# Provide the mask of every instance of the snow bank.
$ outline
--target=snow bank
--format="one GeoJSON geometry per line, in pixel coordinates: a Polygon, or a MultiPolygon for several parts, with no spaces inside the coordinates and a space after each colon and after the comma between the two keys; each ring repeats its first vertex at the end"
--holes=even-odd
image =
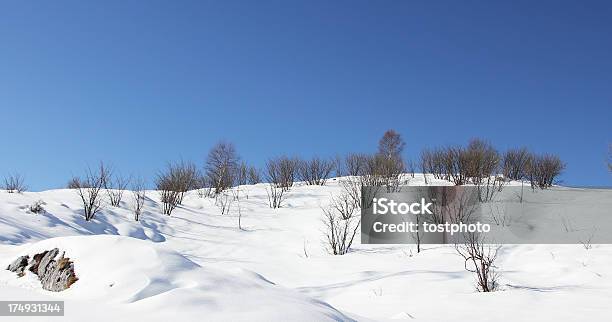
{"type": "MultiPolygon", "coordinates": [[[[73,260],[79,280],[67,290],[53,295],[70,302],[66,310],[85,301],[85,306],[95,303],[120,307],[129,304],[129,310],[148,312],[147,319],[159,321],[177,318],[186,321],[195,321],[204,316],[208,320],[288,320],[303,321],[348,320],[346,316],[326,304],[298,293],[273,284],[257,274],[246,272],[234,274],[200,266],[162,245],[128,237],[99,235],[87,236],[59,237],[11,248],[3,252],[0,266],[6,267],[13,258],[23,255],[31,255],[57,247],[73,260]]],[[[18,279],[14,273],[12,279],[9,272],[3,272],[0,276],[9,286],[38,290],[30,278],[18,279]]],[[[2,298],[8,295],[4,291],[2,298]]]]}

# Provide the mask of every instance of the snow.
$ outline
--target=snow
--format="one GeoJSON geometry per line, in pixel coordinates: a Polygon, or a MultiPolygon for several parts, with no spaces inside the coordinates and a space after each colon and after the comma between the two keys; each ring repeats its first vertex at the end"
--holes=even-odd
{"type": "MultiPolygon", "coordinates": [[[[330,197],[341,192],[336,180],[330,180],[325,187],[298,185],[291,189],[282,209],[269,209],[264,184],[243,187],[241,202],[242,229],[238,228],[237,204],[233,205],[229,214],[222,215],[212,199],[198,197],[195,192],[188,194],[183,204],[169,216],[159,214],[158,194],[149,190],[141,222],[134,222],[131,210],[131,195],[127,191],[120,207],[107,206],[92,222],[84,222],[77,194],[70,189],[12,194],[0,191],[0,267],[4,267],[19,256],[57,247],[73,260],[79,280],[67,291],[56,293],[44,291],[31,274],[21,278],[8,271],[0,270],[0,300],[50,299],[66,301],[66,321],[202,320],[251,321],[293,320],[302,321],[348,320],[377,321],[415,320],[422,321],[482,321],[501,320],[608,321],[612,310],[609,305],[612,299],[612,245],[596,245],[587,250],[581,245],[505,245],[501,250],[498,265],[502,275],[502,290],[494,293],[477,293],[472,274],[464,270],[463,261],[450,246],[426,245],[420,254],[411,245],[359,245],[359,235],[351,252],[343,256],[330,256],[324,246],[321,206],[326,205],[330,197]],[[30,214],[27,206],[43,199],[46,214],[30,214]]],[[[410,184],[423,184],[422,177],[418,175],[410,184]]]]}

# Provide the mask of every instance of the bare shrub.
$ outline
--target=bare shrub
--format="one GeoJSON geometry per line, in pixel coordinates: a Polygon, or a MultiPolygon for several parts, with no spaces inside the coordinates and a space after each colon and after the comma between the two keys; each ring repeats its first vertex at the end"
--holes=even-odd
{"type": "Polygon", "coordinates": [[[197,194],[199,198],[211,197],[214,196],[214,190],[210,181],[208,177],[204,175],[199,175],[196,182],[196,188],[197,194]]]}
{"type": "Polygon", "coordinates": [[[209,152],[205,166],[206,172],[212,186],[215,190],[215,194],[219,194],[224,190],[229,188],[233,185],[238,167],[239,157],[233,144],[229,142],[220,141],[209,152]]]}
{"type": "Polygon", "coordinates": [[[315,157],[310,160],[300,160],[297,166],[298,172],[302,181],[304,181],[309,185],[318,185],[323,186],[334,168],[334,163],[331,161],[322,159],[318,157],[315,157]]]}
{"type": "Polygon", "coordinates": [[[279,174],[279,180],[278,184],[286,191],[287,191],[293,186],[298,174],[298,167],[300,160],[296,157],[290,158],[286,156],[282,156],[276,160],[279,174]]]}
{"type": "Polygon", "coordinates": [[[156,188],[160,196],[160,200],[162,204],[162,213],[170,216],[172,212],[180,203],[182,192],[180,191],[181,189],[178,185],[178,181],[176,176],[173,170],[173,166],[169,164],[166,170],[158,174],[155,182],[156,188]]]}
{"type": "Polygon", "coordinates": [[[266,179],[268,183],[268,187],[266,189],[268,196],[269,206],[274,209],[276,208],[280,208],[284,198],[287,191],[285,185],[287,184],[285,174],[283,170],[283,164],[287,158],[280,157],[282,158],[273,159],[266,161],[265,171],[266,179]]]}
{"type": "Polygon", "coordinates": [[[464,260],[464,266],[465,270],[474,273],[476,277],[476,287],[478,291],[485,292],[492,292],[500,288],[498,283],[499,275],[495,270],[495,264],[500,246],[496,245],[486,244],[482,235],[477,233],[464,233],[464,242],[455,244],[456,251],[464,260]]]}
{"type": "Polygon", "coordinates": [[[479,185],[483,180],[496,175],[500,164],[500,156],[496,149],[489,143],[480,139],[472,139],[469,143],[467,148],[465,151],[465,156],[467,163],[467,176],[474,184],[479,185]]]}
{"type": "Polygon", "coordinates": [[[231,193],[232,192],[228,191],[233,189],[226,189],[221,192],[221,193],[216,195],[215,203],[220,210],[222,215],[229,213],[233,200],[231,193]]]}
{"type": "Polygon", "coordinates": [[[510,149],[505,153],[503,157],[502,168],[503,168],[502,172],[505,177],[512,180],[523,180],[526,175],[526,168],[527,168],[530,156],[530,153],[527,148],[523,147],[522,148],[510,149]]]}
{"type": "Polygon", "coordinates": [[[119,207],[124,193],[128,185],[129,185],[130,179],[122,176],[119,174],[109,174],[109,180],[105,183],[105,188],[109,197],[110,202],[111,206],[119,207]]]}
{"type": "Polygon", "coordinates": [[[445,150],[443,163],[444,167],[444,175],[445,179],[449,180],[458,186],[466,184],[468,180],[468,176],[469,162],[467,155],[463,147],[447,147],[445,150]]]}
{"type": "Polygon", "coordinates": [[[136,179],[132,185],[133,206],[134,220],[139,221],[146,198],[146,193],[145,184],[143,179],[136,179]]]}
{"type": "Polygon", "coordinates": [[[27,187],[25,183],[25,177],[17,173],[4,177],[4,189],[9,193],[21,193],[27,190],[27,187]]]}
{"type": "Polygon", "coordinates": [[[465,151],[465,157],[467,160],[467,176],[472,183],[478,187],[479,199],[482,202],[488,202],[494,199],[495,195],[502,190],[505,183],[503,177],[498,176],[500,170],[501,158],[496,149],[489,143],[480,139],[472,139],[465,151]]]}
{"type": "Polygon", "coordinates": [[[542,189],[545,189],[552,186],[556,179],[562,172],[565,168],[565,165],[557,155],[545,154],[543,155],[533,155],[530,160],[528,170],[528,176],[533,187],[538,187],[542,189]]]}
{"type": "Polygon", "coordinates": [[[358,206],[354,201],[352,197],[347,194],[343,194],[333,198],[329,206],[322,209],[324,214],[323,221],[325,225],[325,236],[329,252],[335,255],[344,255],[349,251],[352,244],[360,223],[360,218],[358,214],[358,206]]]}
{"type": "Polygon", "coordinates": [[[80,180],[78,177],[74,176],[68,182],[66,186],[69,189],[78,189],[81,183],[78,181],[80,180]]]}
{"type": "Polygon", "coordinates": [[[81,199],[83,205],[85,220],[90,222],[103,207],[102,200],[101,191],[108,181],[109,171],[101,161],[96,171],[88,168],[83,178],[78,178],[76,182],[77,188],[76,186],[77,193],[81,199]]]}
{"type": "Polygon", "coordinates": [[[365,170],[368,159],[368,155],[362,154],[353,153],[349,154],[345,157],[345,165],[344,167],[348,176],[359,176],[363,174],[365,170]]]}
{"type": "Polygon", "coordinates": [[[424,149],[421,153],[421,169],[424,174],[432,174],[434,178],[439,179],[445,179],[449,180],[449,178],[445,178],[445,162],[446,154],[443,149],[436,149],[432,150],[424,149]]]}
{"type": "Polygon", "coordinates": [[[44,205],[46,205],[46,203],[42,200],[37,200],[32,204],[28,206],[28,210],[30,213],[39,214],[45,213],[44,205]]]}

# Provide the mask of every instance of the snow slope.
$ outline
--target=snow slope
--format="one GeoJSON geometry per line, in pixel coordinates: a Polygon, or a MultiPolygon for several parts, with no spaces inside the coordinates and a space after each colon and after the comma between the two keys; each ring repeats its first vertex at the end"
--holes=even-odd
{"type": "MultiPolygon", "coordinates": [[[[612,299],[612,246],[596,245],[587,250],[581,245],[509,245],[502,248],[499,261],[503,290],[495,293],[475,293],[472,275],[464,270],[462,259],[448,246],[427,246],[420,254],[410,245],[354,245],[352,253],[342,256],[330,256],[324,248],[320,207],[328,202],[330,196],[340,192],[337,181],[331,180],[327,186],[321,187],[298,185],[291,190],[282,209],[269,209],[264,185],[245,186],[241,200],[242,229],[238,228],[238,206],[234,204],[229,214],[222,215],[212,199],[200,199],[195,192],[188,195],[184,203],[171,216],[159,215],[157,194],[150,191],[141,222],[134,222],[130,211],[131,197],[127,192],[120,208],[108,207],[91,222],[83,221],[78,197],[74,191],[64,190],[10,194],[0,191],[0,265],[5,266],[17,256],[58,246],[73,260],[80,279],[71,289],[57,294],[45,291],[30,277],[18,278],[8,271],[0,270],[0,300],[49,298],[66,300],[66,320],[81,321],[86,317],[92,321],[127,320],[136,316],[150,320],[159,320],[177,317],[185,321],[212,320],[366,320],[475,321],[506,320],[607,321],[612,311],[609,304],[612,299]],[[45,200],[47,213],[38,215],[27,213],[27,206],[40,199],[45,200]]],[[[423,184],[418,176],[410,184],[423,184]]]]}

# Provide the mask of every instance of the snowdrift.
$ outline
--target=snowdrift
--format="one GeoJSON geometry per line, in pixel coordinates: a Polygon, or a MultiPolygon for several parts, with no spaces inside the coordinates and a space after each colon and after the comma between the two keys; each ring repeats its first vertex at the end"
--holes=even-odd
{"type": "MultiPolygon", "coordinates": [[[[17,247],[2,253],[1,266],[6,267],[12,259],[22,255],[30,255],[57,247],[73,260],[79,280],[66,291],[48,294],[68,301],[67,310],[72,310],[74,306],[102,304],[128,311],[137,310],[147,312],[147,320],[159,321],[171,319],[194,321],[204,317],[208,320],[256,320],[329,321],[350,320],[346,316],[326,304],[298,293],[273,284],[257,274],[246,271],[232,274],[202,267],[179,254],[160,245],[129,237],[97,235],[91,236],[59,237],[17,247]],[[131,304],[128,309],[121,307],[126,304],[131,304]]],[[[7,286],[34,289],[39,289],[29,273],[23,279],[11,278],[9,272],[3,272],[0,276],[7,286]]],[[[114,316],[112,319],[133,320],[133,317],[114,316]]]]}

